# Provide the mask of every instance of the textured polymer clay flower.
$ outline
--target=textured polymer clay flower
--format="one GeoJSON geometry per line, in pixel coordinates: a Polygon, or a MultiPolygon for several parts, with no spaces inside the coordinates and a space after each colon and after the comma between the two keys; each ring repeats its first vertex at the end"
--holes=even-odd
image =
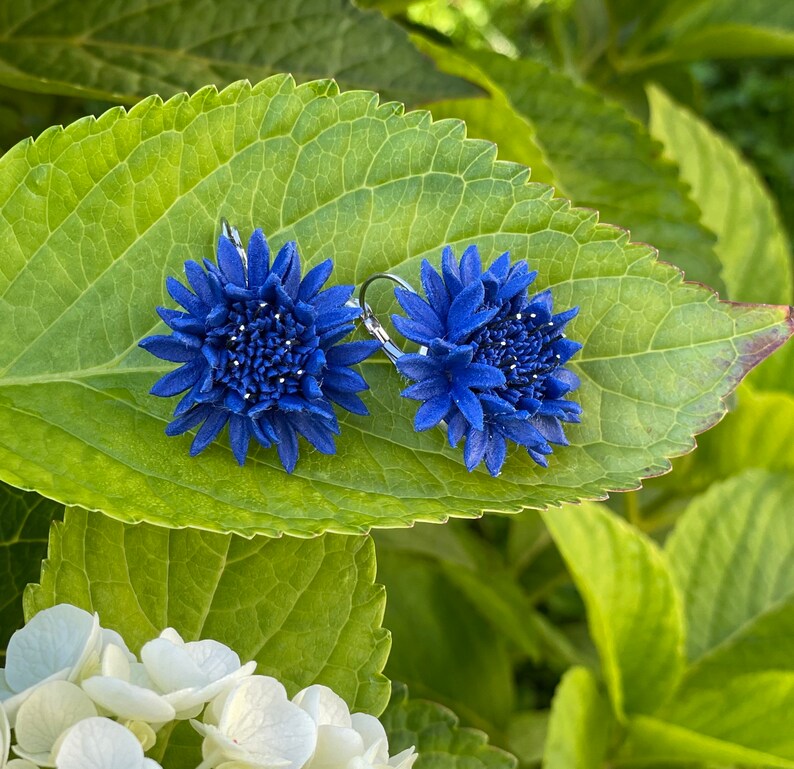
{"type": "Polygon", "coordinates": [[[123,726],[107,718],[99,717],[91,717],[78,722],[65,733],[55,750],[55,769],[161,769],[160,765],[152,759],[145,757],[142,746],[133,733],[123,726]]]}
{"type": "Polygon", "coordinates": [[[218,241],[217,265],[204,259],[204,268],[192,260],[185,263],[186,278],[193,292],[170,276],[166,284],[169,295],[186,310],[157,309],[173,333],[148,337],[139,345],[160,358],[184,364],[161,378],[150,391],[165,398],[187,391],[174,410],[175,419],[166,428],[167,435],[179,435],[201,424],[189,450],[192,456],[207,448],[228,422],[231,447],[238,462],[243,465],[251,437],[267,448],[275,443],[283,466],[291,473],[298,458],[298,434],[322,453],[335,454],[334,435],[340,433],[333,403],[361,416],[369,413],[357,393],[368,388],[365,380],[350,367],[366,358],[380,346],[373,340],[338,343],[351,332],[361,309],[347,305],[354,287],[338,285],[322,290],[333,269],[331,260],[320,263],[301,278],[301,263],[294,241],[282,246],[271,267],[269,249],[261,229],[255,230],[250,239],[246,253],[223,234],[218,241]]]}
{"type": "Polygon", "coordinates": [[[60,604],[37,613],[22,629],[15,632],[8,644],[6,655],[6,665],[0,685],[0,697],[9,720],[13,727],[18,709],[37,688],[51,681],[58,680],[78,681],[91,661],[98,656],[102,643],[102,634],[97,615],[67,604],[60,604]]]}
{"type": "Polygon", "coordinates": [[[578,307],[553,315],[551,291],[545,291],[529,299],[527,289],[536,276],[523,260],[512,264],[508,253],[503,254],[484,272],[476,245],[468,247],[458,264],[450,247],[444,249],[440,274],[425,260],[421,267],[421,280],[427,300],[401,287],[394,291],[407,316],[393,315],[394,326],[407,338],[427,348],[427,354],[406,354],[397,360],[398,371],[415,382],[402,392],[405,397],[422,401],[415,418],[416,430],[426,430],[446,421],[450,446],[454,446],[465,436],[464,460],[470,472],[484,460],[491,475],[498,475],[505,460],[508,440],[523,445],[534,462],[545,467],[552,443],[567,445],[561,422],[578,422],[582,407],[565,397],[580,384],[578,378],[563,366],[582,346],[566,338],[565,327],[578,311],[578,307]]]}
{"type": "Polygon", "coordinates": [[[217,696],[225,689],[230,688],[239,680],[253,673],[257,663],[253,661],[242,666],[238,655],[225,645],[213,640],[205,640],[186,643],[174,628],[166,628],[159,637],[145,644],[141,650],[141,660],[151,680],[162,693],[165,700],[175,708],[177,718],[191,718],[198,715],[203,705],[217,696]]]}
{"type": "Polygon", "coordinates": [[[298,706],[289,701],[284,687],[275,679],[264,676],[252,676],[242,680],[220,698],[218,724],[191,722],[195,729],[204,736],[202,750],[204,758],[201,769],[220,766],[228,762],[252,769],[301,769],[314,753],[317,740],[317,728],[312,718],[298,706]]]}
{"type": "Polygon", "coordinates": [[[417,756],[412,747],[390,759],[387,735],[380,721],[371,715],[360,713],[351,714],[344,700],[327,687],[314,684],[298,693],[292,701],[309,714],[317,725],[317,743],[315,752],[304,769],[367,769],[378,767],[392,767],[396,769],[410,769],[417,756]]]}

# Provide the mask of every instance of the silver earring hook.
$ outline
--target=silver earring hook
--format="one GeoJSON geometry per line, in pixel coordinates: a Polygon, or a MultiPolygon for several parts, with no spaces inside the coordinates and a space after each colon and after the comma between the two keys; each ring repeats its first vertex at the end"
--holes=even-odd
{"type": "MultiPolygon", "coordinates": [[[[361,321],[369,333],[382,344],[382,350],[394,364],[405,353],[391,338],[386,329],[366,302],[366,291],[375,281],[383,279],[388,280],[413,293],[417,293],[413,287],[403,279],[396,275],[389,273],[375,273],[367,278],[360,287],[357,302],[362,311],[361,321]]],[[[427,348],[420,346],[419,354],[427,354],[427,348]]]]}
{"type": "Polygon", "coordinates": [[[234,246],[240,255],[244,265],[247,267],[247,255],[238,231],[237,226],[231,226],[226,218],[222,216],[221,221],[221,232],[234,246]]]}

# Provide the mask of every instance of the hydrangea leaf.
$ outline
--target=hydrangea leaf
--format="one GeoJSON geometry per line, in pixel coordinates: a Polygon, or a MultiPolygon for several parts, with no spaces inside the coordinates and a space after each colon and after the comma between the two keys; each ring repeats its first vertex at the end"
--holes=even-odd
{"type": "MultiPolygon", "coordinates": [[[[597,209],[603,219],[629,228],[634,239],[653,244],[660,252],[661,259],[671,262],[684,270],[688,279],[703,282],[718,290],[723,288],[719,262],[713,250],[714,236],[700,224],[698,209],[688,197],[686,188],[679,179],[675,166],[661,156],[661,149],[641,123],[628,114],[625,108],[588,86],[575,83],[567,75],[552,71],[540,62],[527,60],[514,61],[495,54],[479,52],[470,54],[475,79],[479,70],[488,78],[479,84],[503,93],[519,114],[530,123],[534,131],[533,140],[542,153],[556,183],[576,204],[597,209]]],[[[445,57],[437,61],[445,69],[445,57]]]]}
{"type": "Polygon", "coordinates": [[[543,517],[555,542],[560,550],[585,603],[590,631],[600,656],[602,670],[612,704],[619,717],[639,713],[653,713],[673,691],[678,682],[684,666],[684,628],[681,602],[668,567],[656,545],[602,505],[588,504],[543,512],[543,517]]]}
{"type": "Polygon", "coordinates": [[[0,480],[124,519],[254,533],[352,532],[496,510],[507,512],[603,495],[608,490],[635,488],[640,478],[668,470],[668,458],[692,450],[693,435],[713,425],[725,411],[721,400],[748,371],[792,333],[790,307],[722,305],[706,288],[682,283],[679,271],[655,260],[652,248],[630,243],[626,232],[598,223],[596,212],[572,208],[543,185],[527,183],[526,168],[496,161],[493,145],[464,139],[464,125],[454,121],[431,122],[426,112],[403,114],[365,91],[341,94],[327,81],[297,86],[287,77],[273,77],[254,87],[240,82],[219,94],[210,88],[163,103],[152,97],[126,113],[117,109],[19,145],[0,159],[0,238],[5,254],[0,271],[0,324],[9,331],[0,338],[0,480]],[[284,473],[273,450],[259,450],[239,469],[229,449],[218,443],[195,461],[186,453],[190,438],[170,439],[163,434],[171,406],[146,393],[169,366],[156,364],[136,343],[157,328],[154,305],[167,303],[163,278],[180,272],[185,260],[212,254],[221,214],[248,232],[259,225],[276,245],[295,238],[309,267],[333,256],[337,281],[357,283],[373,272],[390,269],[415,283],[422,257],[437,260],[445,243],[461,248],[475,241],[488,259],[508,249],[540,271],[535,286],[554,290],[555,306],[581,306],[569,335],[586,344],[574,367],[584,381],[578,392],[586,418],[566,432],[572,445],[557,451],[548,470],[536,468],[528,457],[511,454],[499,479],[465,471],[460,451],[449,450],[442,430],[416,434],[399,376],[382,356],[361,366],[372,388],[369,418],[345,418],[336,456],[305,455],[292,475],[284,473]]]}
{"type": "Polygon", "coordinates": [[[64,521],[53,524],[48,558],[43,564],[40,584],[30,586],[24,596],[28,619],[40,610],[64,601],[100,614],[102,626],[118,631],[133,651],[171,625],[188,641],[210,638],[229,645],[244,660],[257,659],[257,673],[278,677],[292,694],[311,683],[323,683],[334,689],[355,709],[378,713],[385,707],[390,687],[381,673],[389,649],[389,633],[380,627],[385,599],[383,588],[374,584],[375,569],[374,548],[370,539],[330,535],[309,540],[256,538],[251,540],[193,530],[172,530],[143,524],[135,527],[77,509],[68,509],[64,521]]]}
{"type": "Polygon", "coordinates": [[[390,678],[404,682],[416,696],[438,701],[451,708],[467,722],[494,735],[505,729],[513,708],[514,688],[511,660],[503,634],[494,629],[460,590],[451,582],[437,562],[407,551],[378,547],[378,579],[385,584],[388,597],[385,621],[393,636],[393,645],[386,670],[390,678]]]}
{"type": "Polygon", "coordinates": [[[703,223],[718,236],[715,250],[723,266],[722,275],[731,299],[748,302],[773,302],[787,303],[792,300],[792,260],[786,234],[772,198],[755,170],[726,139],[718,135],[711,127],[688,110],[678,105],[660,88],[651,85],[648,90],[650,109],[650,128],[652,135],[663,143],[667,155],[679,165],[682,178],[691,186],[691,195],[701,209],[703,223]]]}
{"type": "Polygon", "coordinates": [[[277,72],[290,72],[300,81],[333,76],[346,88],[375,88],[392,98],[414,104],[435,99],[471,95],[477,90],[467,82],[438,72],[411,44],[406,33],[377,12],[361,10],[347,0],[295,0],[263,6],[243,0],[175,0],[130,0],[121,5],[95,0],[36,0],[9,5],[0,19],[0,83],[23,90],[91,97],[130,104],[154,92],[164,97],[213,83],[221,87],[241,78],[259,81],[277,72]]]}
{"type": "Polygon", "coordinates": [[[22,604],[22,596],[25,586],[37,578],[41,561],[46,555],[49,526],[52,520],[62,515],[63,507],[34,493],[25,492],[0,483],[0,582],[3,586],[3,600],[0,609],[0,654],[3,658],[10,636],[24,624],[22,604]]]}
{"type": "Polygon", "coordinates": [[[408,698],[407,689],[399,684],[394,686],[391,702],[381,718],[388,735],[390,752],[393,755],[412,746],[416,747],[419,756],[415,765],[419,769],[516,769],[518,762],[510,753],[488,745],[486,734],[474,729],[460,727],[458,717],[444,706],[428,701],[408,698]]]}
{"type": "Polygon", "coordinates": [[[689,667],[684,682],[685,691],[703,687],[720,688],[729,677],[745,673],[773,670],[794,672],[794,523],[790,513],[794,490],[794,473],[774,474],[758,470],[750,470],[711,488],[691,503],[664,547],[673,575],[683,595],[686,620],[689,667]]]}
{"type": "Polygon", "coordinates": [[[599,691],[597,682],[589,669],[582,667],[573,667],[566,672],[556,690],[552,704],[543,758],[543,769],[569,769],[573,767],[580,769],[601,769],[605,758],[613,718],[608,701],[599,691]]]}

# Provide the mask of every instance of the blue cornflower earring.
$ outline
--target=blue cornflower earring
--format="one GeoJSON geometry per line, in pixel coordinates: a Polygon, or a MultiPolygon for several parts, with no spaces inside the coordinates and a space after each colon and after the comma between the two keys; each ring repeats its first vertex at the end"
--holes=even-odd
{"type": "Polygon", "coordinates": [[[254,231],[245,250],[236,229],[223,219],[216,264],[205,259],[203,266],[192,260],[185,263],[185,275],[192,291],[170,276],[165,283],[169,294],[185,311],[157,308],[158,313],[173,333],[144,338],[139,345],[159,358],[183,364],[160,379],[150,393],[166,398],[185,392],[174,411],[175,418],[166,428],[166,434],[176,437],[200,425],[189,450],[192,457],[204,450],[228,424],[231,447],[239,464],[244,465],[251,437],[266,448],[275,444],[284,469],[292,473],[298,458],[298,434],[325,455],[335,453],[334,436],[340,433],[333,403],[355,414],[367,415],[369,411],[356,393],[369,388],[360,374],[349,367],[362,361],[380,347],[380,342],[368,340],[340,343],[352,330],[361,310],[351,298],[353,286],[338,285],[322,290],[334,267],[330,258],[310,270],[303,278],[296,243],[288,242],[280,249],[271,267],[269,248],[261,228],[254,231]]]}
{"type": "Polygon", "coordinates": [[[455,447],[465,435],[464,461],[470,472],[483,461],[491,474],[498,475],[505,460],[508,442],[520,443],[537,464],[546,467],[552,444],[567,445],[562,422],[580,422],[581,407],[566,396],[580,385],[577,376],[564,365],[583,345],[566,338],[565,328],[578,311],[578,307],[554,315],[551,290],[529,297],[528,288],[536,277],[523,260],[512,263],[508,252],[501,255],[484,272],[477,246],[469,246],[458,263],[450,247],[444,248],[440,273],[425,259],[420,269],[425,300],[399,277],[383,273],[372,275],[362,286],[359,298],[363,311],[362,321],[403,376],[414,381],[401,395],[421,402],[415,417],[415,430],[424,431],[446,422],[449,444],[455,447]],[[398,283],[394,294],[406,315],[392,315],[393,325],[404,337],[420,345],[419,352],[406,354],[391,339],[364,299],[368,285],[383,277],[398,283]]]}

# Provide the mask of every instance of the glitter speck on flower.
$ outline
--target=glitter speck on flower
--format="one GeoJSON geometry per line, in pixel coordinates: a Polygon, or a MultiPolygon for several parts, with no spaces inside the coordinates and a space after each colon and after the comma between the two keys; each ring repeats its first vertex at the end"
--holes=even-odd
{"type": "Polygon", "coordinates": [[[362,376],[349,367],[364,360],[380,346],[375,340],[338,343],[350,333],[361,309],[347,305],[353,286],[323,287],[333,270],[330,258],[313,268],[302,279],[300,260],[295,242],[285,243],[270,266],[270,251],[261,229],[253,232],[246,253],[223,234],[218,240],[217,265],[205,259],[203,266],[192,260],[185,263],[185,275],[192,291],[172,277],[167,278],[167,291],[186,311],[158,308],[158,313],[172,330],[172,334],[150,336],[140,342],[140,346],[162,359],[184,364],[161,378],[150,392],[165,398],[187,391],[174,410],[175,419],[166,428],[167,435],[179,435],[201,424],[189,452],[194,456],[204,450],[228,424],[232,450],[239,464],[244,464],[251,437],[267,448],[275,443],[282,465],[291,473],[298,459],[298,433],[321,453],[335,454],[334,436],[340,432],[333,403],[362,416],[369,412],[356,393],[368,388],[362,376]]]}
{"type": "Polygon", "coordinates": [[[393,315],[394,326],[407,338],[428,348],[426,354],[406,354],[396,361],[401,374],[416,382],[402,392],[405,397],[422,401],[415,418],[416,430],[426,430],[446,421],[450,445],[455,446],[465,436],[464,460],[470,472],[483,461],[492,475],[498,475],[505,460],[508,440],[523,445],[536,464],[547,466],[546,456],[552,453],[551,443],[567,445],[561,422],[578,422],[582,407],[565,397],[579,385],[579,379],[563,366],[582,346],[566,338],[563,330],[579,310],[577,307],[554,315],[550,290],[529,298],[527,289],[536,276],[523,260],[511,265],[509,253],[503,254],[484,272],[476,245],[468,247],[458,263],[448,246],[443,253],[440,275],[425,259],[420,275],[427,300],[401,287],[394,291],[407,316],[393,315]]]}

